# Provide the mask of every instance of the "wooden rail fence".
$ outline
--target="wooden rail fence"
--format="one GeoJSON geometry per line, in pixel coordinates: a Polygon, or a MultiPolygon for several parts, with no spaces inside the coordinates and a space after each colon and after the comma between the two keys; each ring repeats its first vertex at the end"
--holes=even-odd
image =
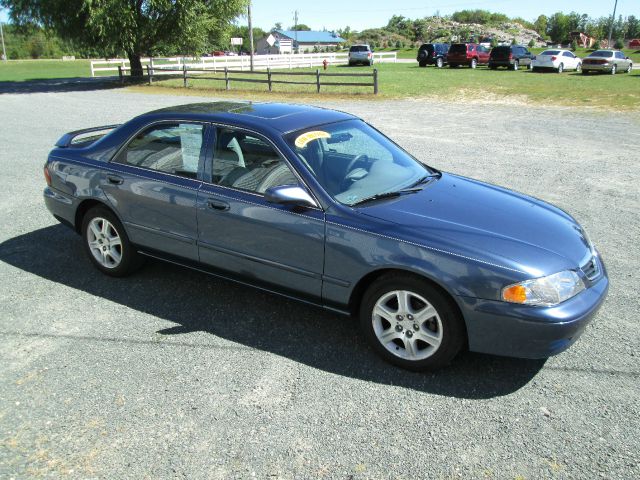
{"type": "MultiPolygon", "coordinates": [[[[209,69],[189,68],[185,65],[181,68],[165,68],[146,66],[148,84],[152,84],[155,78],[161,76],[165,78],[169,76],[182,77],[184,87],[188,86],[188,79],[224,81],[226,90],[231,90],[231,82],[243,82],[267,84],[269,92],[273,91],[273,85],[279,84],[300,85],[315,85],[317,93],[321,93],[321,87],[348,86],[373,88],[373,93],[378,95],[378,72],[376,68],[370,73],[339,73],[325,72],[318,69],[314,72],[273,71],[269,68],[265,71],[232,70],[225,67],[222,72],[213,72],[209,69]],[[358,79],[363,78],[371,78],[370,82],[365,81],[343,82],[323,82],[322,78],[343,78],[350,77],[358,79]],[[278,76],[314,77],[313,81],[278,80],[278,76]],[[267,78],[246,78],[246,75],[266,77],[267,78]],[[241,75],[242,77],[235,77],[231,75],[241,75]]],[[[131,69],[119,65],[118,70],[121,83],[125,81],[125,72],[131,69]]]]}

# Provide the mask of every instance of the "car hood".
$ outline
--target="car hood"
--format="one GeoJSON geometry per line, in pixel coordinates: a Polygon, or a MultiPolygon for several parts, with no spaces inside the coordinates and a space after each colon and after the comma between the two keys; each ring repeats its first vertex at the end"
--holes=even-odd
{"type": "Polygon", "coordinates": [[[377,203],[360,209],[361,213],[393,224],[390,230],[397,237],[435,249],[506,267],[536,277],[578,267],[589,258],[590,249],[580,227],[571,216],[546,202],[499,187],[455,175],[443,174],[441,178],[433,181],[417,194],[410,194],[377,203]]]}

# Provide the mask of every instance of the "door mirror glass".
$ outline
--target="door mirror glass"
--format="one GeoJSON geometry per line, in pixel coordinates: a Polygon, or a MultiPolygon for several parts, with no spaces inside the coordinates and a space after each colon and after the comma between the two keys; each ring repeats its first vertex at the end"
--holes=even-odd
{"type": "Polygon", "coordinates": [[[271,203],[286,205],[310,207],[317,207],[315,200],[302,188],[298,185],[282,185],[267,189],[264,195],[266,200],[271,203]]]}

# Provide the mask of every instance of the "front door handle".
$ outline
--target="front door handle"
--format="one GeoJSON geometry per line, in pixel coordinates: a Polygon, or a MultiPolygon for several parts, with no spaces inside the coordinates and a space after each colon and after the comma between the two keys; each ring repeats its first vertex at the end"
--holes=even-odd
{"type": "Polygon", "coordinates": [[[119,185],[121,185],[122,184],[124,180],[122,177],[115,175],[109,174],[108,176],[107,174],[107,179],[110,184],[119,185]]]}
{"type": "Polygon", "coordinates": [[[230,207],[228,203],[216,199],[208,198],[207,203],[208,207],[212,209],[223,211],[229,210],[230,207]]]}

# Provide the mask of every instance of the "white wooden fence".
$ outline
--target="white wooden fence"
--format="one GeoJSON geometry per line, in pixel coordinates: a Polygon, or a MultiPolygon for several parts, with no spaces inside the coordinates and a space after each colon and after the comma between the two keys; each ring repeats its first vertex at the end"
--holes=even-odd
{"type": "MultiPolygon", "coordinates": [[[[199,57],[142,58],[143,69],[148,65],[154,68],[154,74],[161,74],[163,68],[175,70],[185,67],[189,69],[199,69],[216,71],[225,69],[250,70],[250,56],[215,56],[213,57],[199,57]]],[[[275,69],[314,67],[322,66],[324,59],[331,65],[348,64],[348,53],[307,53],[305,54],[254,55],[254,69],[264,70],[268,68],[275,69]]],[[[91,60],[90,65],[92,77],[107,75],[118,75],[119,68],[126,72],[130,70],[128,59],[112,59],[108,60],[91,60]]],[[[395,63],[397,59],[397,52],[373,52],[374,63],[389,62],[395,63]]]]}

